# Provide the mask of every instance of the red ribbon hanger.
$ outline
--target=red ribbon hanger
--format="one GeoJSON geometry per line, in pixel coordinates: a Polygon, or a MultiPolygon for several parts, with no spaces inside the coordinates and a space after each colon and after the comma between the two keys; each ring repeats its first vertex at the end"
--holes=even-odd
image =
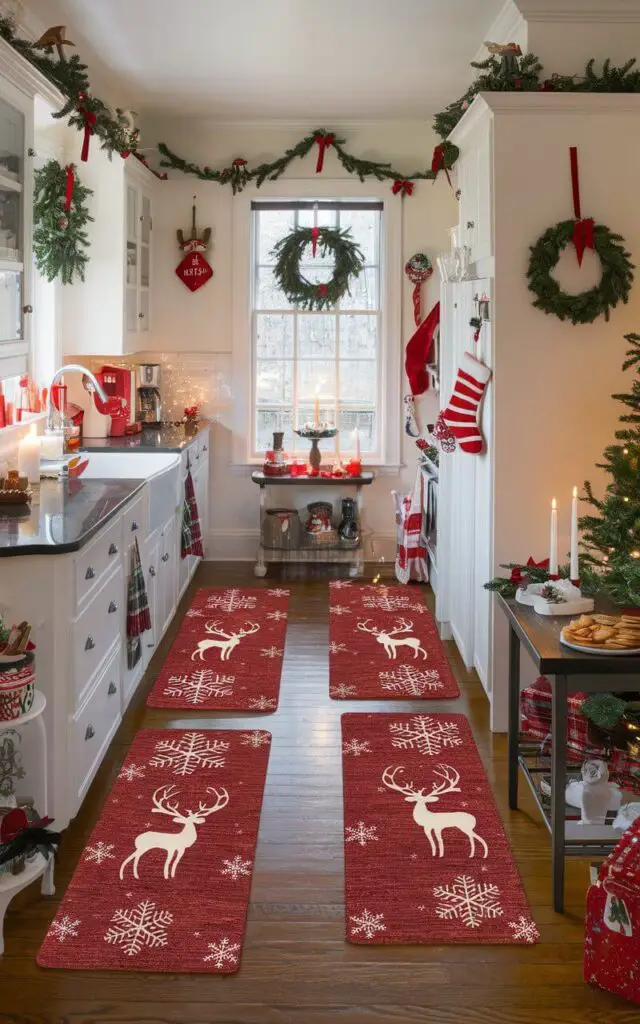
{"type": "Polygon", "coordinates": [[[582,219],[581,210],[577,147],[570,147],[570,161],[573,201],[575,222],[573,232],[573,240],[579,265],[581,266],[585,248],[595,249],[594,228],[594,222],[593,218],[582,219]]]}
{"type": "Polygon", "coordinates": [[[434,149],[432,159],[432,164],[431,169],[437,179],[438,173],[442,170],[444,170],[449,184],[451,187],[451,181],[448,169],[445,163],[445,149],[444,144],[438,144],[434,149]]]}
{"type": "Polygon", "coordinates": [[[70,163],[66,168],[65,204],[64,207],[66,212],[69,213],[71,209],[72,203],[75,180],[74,165],[70,163]]]}
{"type": "Polygon", "coordinates": [[[86,93],[80,93],[79,96],[78,112],[82,115],[84,123],[84,135],[81,156],[81,161],[88,162],[90,138],[94,131],[97,121],[97,116],[95,112],[86,109],[83,105],[87,98],[86,93]]]}
{"type": "Polygon", "coordinates": [[[311,229],[311,233],[312,255],[315,259],[316,256],[317,246],[320,232],[320,228],[316,226],[311,229]]]}
{"type": "Polygon", "coordinates": [[[335,135],[331,133],[323,134],[318,132],[315,136],[315,141],[318,145],[319,149],[316,167],[316,173],[321,173],[323,169],[325,152],[328,147],[334,145],[335,141],[335,135]]]}

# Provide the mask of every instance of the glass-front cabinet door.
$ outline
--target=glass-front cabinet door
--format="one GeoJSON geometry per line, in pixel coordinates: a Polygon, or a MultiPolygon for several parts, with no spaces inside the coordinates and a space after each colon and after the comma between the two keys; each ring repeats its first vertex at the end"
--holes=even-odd
{"type": "MultiPolygon", "coordinates": [[[[125,331],[128,336],[137,335],[150,329],[151,242],[152,221],[151,198],[136,185],[127,184],[126,259],[125,300],[125,331]]],[[[130,337],[128,348],[135,351],[135,339],[130,337]]]]}
{"type": "Polygon", "coordinates": [[[28,337],[25,328],[25,311],[29,310],[31,246],[31,204],[33,172],[28,154],[33,132],[32,108],[28,99],[8,84],[0,81],[0,377],[13,373],[25,372],[28,368],[28,337]]]}

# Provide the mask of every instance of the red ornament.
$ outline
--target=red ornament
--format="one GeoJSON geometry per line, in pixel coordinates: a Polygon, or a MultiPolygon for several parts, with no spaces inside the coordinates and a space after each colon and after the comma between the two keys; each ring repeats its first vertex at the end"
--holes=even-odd
{"type": "Polygon", "coordinates": [[[181,262],[176,269],[176,274],[182,281],[190,291],[194,292],[207,283],[213,275],[213,270],[202,254],[198,252],[189,252],[181,262]]]}

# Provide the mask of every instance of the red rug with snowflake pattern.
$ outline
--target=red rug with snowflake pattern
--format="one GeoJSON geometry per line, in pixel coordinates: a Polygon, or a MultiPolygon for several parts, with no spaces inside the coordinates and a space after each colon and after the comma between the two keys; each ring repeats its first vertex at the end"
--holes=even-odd
{"type": "Polygon", "coordinates": [[[330,583],[330,631],[329,635],[330,697],[339,700],[441,700],[459,697],[459,689],[450,667],[433,618],[425,605],[421,588],[409,586],[362,585],[340,580],[330,583]]]}
{"type": "Polygon", "coordinates": [[[258,712],[271,712],[277,709],[286,631],[289,590],[276,588],[204,588],[199,590],[186,613],[177,635],[148,697],[147,704],[154,707],[200,710],[242,710],[258,712]]]}
{"type": "Polygon", "coordinates": [[[53,968],[199,973],[233,973],[239,969],[271,736],[266,730],[147,730],[137,734],[37,957],[39,966],[53,968]]]}
{"type": "Polygon", "coordinates": [[[350,714],[342,715],[346,930],[347,940],[353,943],[417,943],[434,945],[453,943],[535,944],[539,937],[467,719],[461,714],[350,714]]]}

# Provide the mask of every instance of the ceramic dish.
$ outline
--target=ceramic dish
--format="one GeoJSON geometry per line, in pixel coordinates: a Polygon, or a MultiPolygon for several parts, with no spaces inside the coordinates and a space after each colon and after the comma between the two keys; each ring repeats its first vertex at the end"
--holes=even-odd
{"type": "Polygon", "coordinates": [[[596,647],[589,647],[582,645],[575,644],[564,638],[564,629],[560,635],[560,639],[563,644],[571,649],[585,653],[603,656],[617,656],[640,655],[640,648],[618,649],[620,648],[607,647],[603,645],[596,647]]]}

